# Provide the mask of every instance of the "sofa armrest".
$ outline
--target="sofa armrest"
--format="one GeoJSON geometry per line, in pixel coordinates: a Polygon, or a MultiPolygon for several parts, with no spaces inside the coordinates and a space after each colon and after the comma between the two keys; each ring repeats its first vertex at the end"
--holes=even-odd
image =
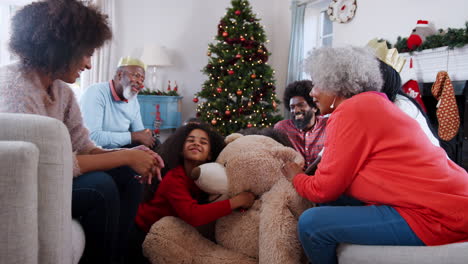
{"type": "Polygon", "coordinates": [[[22,263],[33,264],[37,263],[38,257],[38,225],[37,221],[38,217],[37,212],[37,172],[39,156],[39,151],[35,145],[29,142],[15,141],[0,141],[0,168],[2,168],[2,174],[0,178],[0,235],[0,263],[8,264],[11,263],[22,263]]]}
{"type": "Polygon", "coordinates": [[[68,130],[62,122],[56,119],[37,115],[22,114],[0,113],[0,140],[7,141],[24,141],[33,143],[39,150],[39,158],[37,178],[38,215],[39,263],[72,263],[71,246],[72,242],[71,229],[71,207],[72,175],[72,153],[71,142],[68,130]]]}

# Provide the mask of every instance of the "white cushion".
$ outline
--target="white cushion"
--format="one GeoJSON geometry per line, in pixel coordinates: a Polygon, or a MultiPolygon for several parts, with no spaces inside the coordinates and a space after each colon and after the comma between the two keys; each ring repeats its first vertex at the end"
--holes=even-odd
{"type": "Polygon", "coordinates": [[[85,246],[85,235],[83,230],[79,222],[74,219],[73,219],[71,224],[72,232],[72,259],[73,259],[72,263],[77,264],[83,254],[85,246]]]}
{"type": "Polygon", "coordinates": [[[464,243],[457,243],[439,246],[370,246],[343,244],[339,246],[337,250],[338,260],[340,264],[403,264],[409,263],[440,264],[468,264],[468,242],[464,243]]]}

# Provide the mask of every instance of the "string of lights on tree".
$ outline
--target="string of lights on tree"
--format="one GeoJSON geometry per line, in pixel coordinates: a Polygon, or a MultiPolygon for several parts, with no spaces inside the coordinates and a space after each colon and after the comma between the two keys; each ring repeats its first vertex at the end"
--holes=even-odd
{"type": "Polygon", "coordinates": [[[256,17],[252,12],[251,6],[247,0],[231,0],[232,7],[228,8],[226,13],[219,23],[217,34],[215,38],[216,42],[208,45],[208,63],[201,71],[209,77],[202,86],[202,90],[195,94],[193,100],[197,104],[197,117],[212,124],[221,134],[226,135],[244,128],[256,127],[261,128],[271,126],[283,118],[277,114],[279,101],[276,97],[275,88],[274,72],[267,62],[270,54],[265,46],[267,39],[263,28],[256,17]]]}

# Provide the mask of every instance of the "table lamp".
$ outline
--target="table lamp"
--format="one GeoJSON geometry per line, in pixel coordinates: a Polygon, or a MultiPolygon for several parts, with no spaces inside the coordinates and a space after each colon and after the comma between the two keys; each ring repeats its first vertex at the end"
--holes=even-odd
{"type": "Polygon", "coordinates": [[[147,82],[148,88],[153,91],[158,90],[157,83],[158,83],[157,68],[159,67],[172,65],[166,49],[156,44],[146,44],[143,48],[141,59],[147,66],[146,78],[147,82]]]}

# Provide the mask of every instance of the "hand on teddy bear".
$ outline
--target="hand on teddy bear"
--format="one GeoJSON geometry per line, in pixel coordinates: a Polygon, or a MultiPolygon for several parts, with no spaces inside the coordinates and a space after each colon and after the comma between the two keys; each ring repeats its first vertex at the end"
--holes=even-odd
{"type": "Polygon", "coordinates": [[[293,179],[295,175],[302,173],[304,173],[302,166],[296,163],[292,162],[286,162],[281,168],[281,170],[283,174],[286,178],[287,180],[292,182],[293,179]]]}
{"type": "Polygon", "coordinates": [[[242,192],[240,193],[229,200],[230,201],[231,209],[234,210],[240,208],[246,209],[250,208],[253,204],[256,198],[254,194],[250,192],[242,192]]]}

